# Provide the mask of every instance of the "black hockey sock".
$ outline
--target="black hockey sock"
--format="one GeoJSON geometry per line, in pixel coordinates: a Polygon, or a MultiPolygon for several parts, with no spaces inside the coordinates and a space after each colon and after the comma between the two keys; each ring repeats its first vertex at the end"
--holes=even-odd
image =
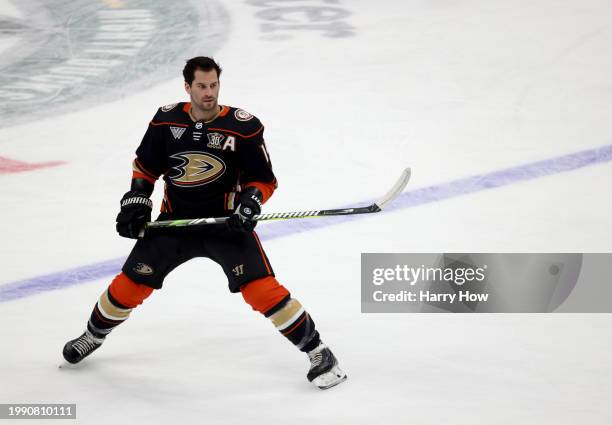
{"type": "Polygon", "coordinates": [[[108,288],[102,295],[94,307],[87,325],[87,329],[96,337],[103,338],[107,335],[117,326],[125,321],[133,309],[124,306],[112,297],[108,288]]]}
{"type": "Polygon", "coordinates": [[[303,352],[310,351],[320,343],[319,333],[315,328],[315,324],[311,317],[297,300],[288,296],[264,315],[269,318],[281,333],[303,352]]]}

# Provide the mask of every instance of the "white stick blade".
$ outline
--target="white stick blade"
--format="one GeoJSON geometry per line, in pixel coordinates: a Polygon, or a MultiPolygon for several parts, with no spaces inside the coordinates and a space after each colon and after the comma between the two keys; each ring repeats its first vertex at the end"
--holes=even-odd
{"type": "Polygon", "coordinates": [[[401,174],[399,179],[389,191],[378,201],[376,203],[380,209],[383,209],[389,204],[403,191],[411,177],[411,168],[405,168],[401,174]]]}

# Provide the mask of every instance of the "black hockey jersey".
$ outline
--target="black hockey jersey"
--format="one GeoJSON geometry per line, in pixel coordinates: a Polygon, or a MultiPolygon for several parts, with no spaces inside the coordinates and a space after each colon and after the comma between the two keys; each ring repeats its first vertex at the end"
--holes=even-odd
{"type": "Polygon", "coordinates": [[[174,219],[185,218],[208,217],[229,215],[235,208],[234,201],[237,193],[244,187],[257,186],[264,194],[264,202],[270,197],[277,185],[263,137],[264,127],[256,117],[241,109],[222,105],[219,115],[210,122],[194,121],[189,114],[191,103],[179,103],[161,107],[152,120],[137,151],[133,166],[133,178],[144,178],[153,183],[162,175],[165,182],[164,197],[161,210],[174,219]]]}

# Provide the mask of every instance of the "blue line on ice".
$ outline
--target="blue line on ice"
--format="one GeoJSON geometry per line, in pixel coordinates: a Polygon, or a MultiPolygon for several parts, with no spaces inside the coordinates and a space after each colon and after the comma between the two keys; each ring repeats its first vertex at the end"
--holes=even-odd
{"type": "MultiPolygon", "coordinates": [[[[612,160],[612,144],[597,148],[586,150],[566,155],[483,174],[405,192],[387,209],[390,211],[409,208],[428,203],[435,202],[467,194],[568,171],[612,160]]],[[[39,293],[63,288],[111,276],[119,272],[125,257],[115,259],[5,284],[0,286],[0,302],[23,298],[39,293]]],[[[290,220],[259,227],[258,234],[262,239],[269,240],[334,225],[352,220],[363,218],[365,216],[352,216],[330,217],[318,220],[290,220]]],[[[374,202],[366,201],[364,205],[374,202]]]]}

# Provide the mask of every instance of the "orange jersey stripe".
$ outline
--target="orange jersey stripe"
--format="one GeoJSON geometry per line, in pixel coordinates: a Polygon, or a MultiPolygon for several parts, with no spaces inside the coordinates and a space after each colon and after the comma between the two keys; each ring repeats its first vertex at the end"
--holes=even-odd
{"type": "Polygon", "coordinates": [[[168,125],[172,125],[180,127],[184,127],[186,128],[190,126],[186,124],[177,123],[173,122],[154,122],[152,121],[151,120],[150,125],[155,126],[168,125]]]}
{"type": "Polygon", "coordinates": [[[210,128],[207,130],[214,131],[218,131],[230,133],[246,139],[251,138],[255,136],[263,131],[264,127],[262,126],[255,132],[249,135],[244,135],[240,133],[232,131],[227,129],[221,128],[210,128]]]}
{"type": "Polygon", "coordinates": [[[145,180],[152,184],[155,184],[156,181],[157,180],[143,173],[141,173],[137,171],[133,171],[132,179],[140,178],[145,180]]]}
{"type": "Polygon", "coordinates": [[[156,180],[159,176],[151,172],[144,167],[142,165],[138,159],[139,158],[136,158],[133,163],[133,171],[140,172],[147,175],[152,178],[156,180]]]}
{"type": "Polygon", "coordinates": [[[258,237],[256,233],[254,232],[252,232],[253,236],[254,236],[258,246],[263,260],[266,267],[267,272],[270,274],[272,274],[267,260],[265,255],[258,237]]]}
{"type": "Polygon", "coordinates": [[[168,197],[167,190],[167,185],[165,185],[164,188],[164,203],[162,204],[165,204],[169,212],[173,212],[173,210],[172,206],[168,197]]]}
{"type": "Polygon", "coordinates": [[[262,204],[266,202],[270,198],[277,187],[276,178],[272,183],[256,182],[251,182],[246,184],[245,187],[255,187],[260,190],[263,196],[262,204]]]}
{"type": "MultiPolygon", "coordinates": [[[[221,110],[218,116],[221,117],[223,117],[229,113],[230,109],[228,106],[218,105],[221,106],[221,110]]],[[[190,101],[183,106],[183,110],[184,112],[189,114],[192,105],[190,101]]]]}

